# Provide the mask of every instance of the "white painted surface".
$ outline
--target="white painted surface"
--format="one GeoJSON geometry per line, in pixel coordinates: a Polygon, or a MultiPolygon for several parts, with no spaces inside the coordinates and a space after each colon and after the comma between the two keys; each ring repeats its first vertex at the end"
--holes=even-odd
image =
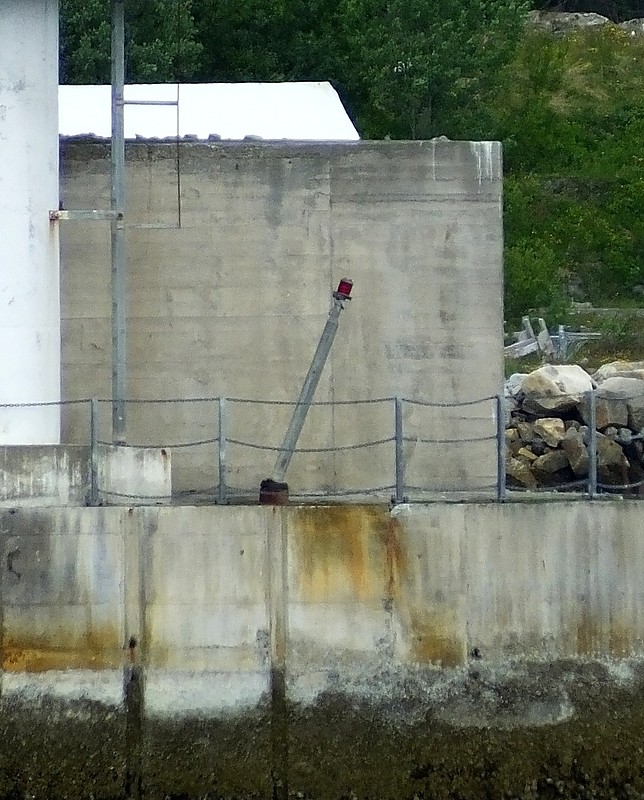
{"type": "Polygon", "coordinates": [[[171,462],[170,451],[163,449],[99,444],[97,464],[97,489],[101,501],[111,505],[151,505],[170,502],[172,493],[171,462]]]}
{"type": "MultiPolygon", "coordinates": [[[[0,404],[56,401],[60,400],[60,332],[58,228],[49,222],[48,211],[58,207],[58,132],[57,109],[58,61],[58,0],[3,0],[0,4],[0,247],[0,404]]],[[[54,406],[20,410],[0,407],[0,444],[56,444],[60,440],[59,408],[54,406]]]]}
{"type": "MultiPolygon", "coordinates": [[[[196,136],[202,140],[214,135],[223,139],[240,140],[248,136],[269,140],[334,141],[358,140],[359,136],[333,87],[327,82],[287,83],[177,84],[131,85],[125,87],[125,101],[139,100],[172,101],[179,99],[179,117],[177,126],[177,109],[173,106],[127,106],[125,113],[125,137],[162,138],[180,136],[196,136]]],[[[111,86],[64,85],[59,87],[60,117],[60,134],[66,136],[89,134],[107,138],[111,136],[110,110],[111,106],[111,86]]]]}

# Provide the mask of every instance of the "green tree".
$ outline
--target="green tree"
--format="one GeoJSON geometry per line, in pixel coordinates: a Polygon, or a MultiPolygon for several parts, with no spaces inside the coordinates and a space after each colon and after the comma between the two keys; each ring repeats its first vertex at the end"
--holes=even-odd
{"type": "Polygon", "coordinates": [[[487,77],[510,58],[520,36],[529,4],[523,0],[310,0],[203,0],[194,11],[204,54],[201,79],[254,80],[331,80],[366,138],[415,138],[441,133],[440,108],[465,100],[487,77]]]}
{"type": "Polygon", "coordinates": [[[523,30],[527,4],[519,0],[347,0],[348,48],[352,55],[355,73],[354,78],[362,92],[364,103],[360,115],[364,130],[373,138],[425,138],[446,132],[447,115],[443,113],[446,108],[468,102],[491,75],[510,59],[523,30]]]}
{"type": "MultiPolygon", "coordinates": [[[[129,0],[125,3],[126,17],[126,81],[131,82],[165,82],[193,79],[200,61],[203,47],[196,40],[196,31],[192,8],[192,0],[129,0]]],[[[111,18],[110,3],[106,0],[61,0],[60,9],[60,80],[64,83],[110,83],[111,18]]]]}
{"type": "Polygon", "coordinates": [[[540,32],[527,32],[513,60],[500,72],[486,99],[488,134],[503,141],[505,156],[506,317],[513,320],[529,309],[541,307],[558,315],[568,302],[571,285],[578,297],[601,305],[632,302],[635,287],[644,283],[644,229],[641,219],[643,192],[641,142],[644,136],[644,41],[608,24],[597,30],[581,30],[559,39],[540,32]]]}

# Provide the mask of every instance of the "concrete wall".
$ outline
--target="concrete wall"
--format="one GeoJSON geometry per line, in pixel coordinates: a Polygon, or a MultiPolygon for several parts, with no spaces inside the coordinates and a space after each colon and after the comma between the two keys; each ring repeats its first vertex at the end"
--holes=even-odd
{"type": "Polygon", "coordinates": [[[83,505],[87,502],[90,479],[89,447],[68,445],[48,446],[32,446],[19,447],[0,447],[0,506],[24,506],[83,505]]]}
{"type": "Polygon", "coordinates": [[[163,449],[98,444],[92,457],[90,447],[77,445],[0,447],[0,507],[7,507],[111,505],[151,505],[170,502],[172,479],[171,454],[163,449]]]}
{"type": "Polygon", "coordinates": [[[0,774],[4,790],[52,797],[116,796],[125,784],[137,783],[145,797],[270,795],[285,796],[286,788],[310,797],[382,796],[537,797],[559,782],[563,797],[584,790],[594,797],[617,796],[626,784],[639,787],[642,777],[636,750],[644,729],[644,690],[643,521],[637,504],[617,501],[487,505],[377,506],[93,509],[29,509],[0,512],[4,550],[2,580],[2,757],[11,767],[0,774]]]}
{"type": "MultiPolygon", "coordinates": [[[[342,275],[355,279],[354,298],[340,321],[340,329],[316,399],[327,401],[401,396],[450,403],[496,394],[501,384],[502,286],[501,175],[500,147],[497,143],[433,142],[314,145],[272,144],[184,144],[181,149],[181,229],[178,224],[176,150],[172,145],[140,143],[128,147],[128,393],[131,398],[212,397],[295,400],[328,312],[331,292],[342,275]]],[[[63,387],[65,397],[108,396],[110,389],[109,229],[105,224],[62,223],[63,387]]],[[[494,442],[433,446],[416,439],[485,436],[495,433],[491,403],[448,410],[408,407],[408,483],[433,489],[489,487],[495,480],[494,442]]],[[[374,448],[333,454],[297,455],[288,478],[296,491],[368,488],[392,484],[393,446],[390,442],[374,448]]],[[[195,403],[128,407],[130,442],[161,445],[216,437],[217,406],[195,403]]],[[[301,447],[324,447],[377,440],[394,435],[392,403],[314,409],[303,431],[301,447]]],[[[108,150],[104,144],[71,140],[62,144],[63,198],[67,208],[104,208],[108,200],[108,150]]],[[[289,407],[230,404],[229,436],[237,439],[278,446],[288,423],[289,407]]],[[[175,489],[209,489],[217,483],[215,448],[203,446],[174,453],[175,489]]],[[[270,472],[276,453],[230,446],[231,485],[254,490],[270,472]]],[[[65,436],[73,436],[78,424],[71,409],[65,417],[65,436]]]]}
{"type": "Polygon", "coordinates": [[[171,453],[165,449],[129,447],[105,444],[98,444],[96,455],[96,496],[95,501],[109,505],[151,505],[170,502],[172,493],[172,470],[171,453]]]}

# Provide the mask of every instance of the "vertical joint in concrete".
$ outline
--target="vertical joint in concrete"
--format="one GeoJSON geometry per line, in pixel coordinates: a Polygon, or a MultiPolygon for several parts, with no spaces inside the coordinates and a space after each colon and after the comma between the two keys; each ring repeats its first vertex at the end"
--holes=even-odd
{"type": "Polygon", "coordinates": [[[142,796],[143,728],[145,701],[145,677],[144,668],[145,640],[144,619],[145,599],[144,572],[142,550],[147,517],[145,511],[129,508],[128,515],[140,514],[141,525],[131,527],[129,533],[124,534],[124,598],[125,656],[123,668],[123,690],[125,717],[125,796],[133,800],[139,800],[142,796]]]}
{"type": "Polygon", "coordinates": [[[268,600],[270,623],[271,752],[273,793],[274,800],[288,800],[288,721],[286,689],[288,609],[287,537],[286,528],[285,509],[276,507],[267,510],[267,523],[268,600]]]}

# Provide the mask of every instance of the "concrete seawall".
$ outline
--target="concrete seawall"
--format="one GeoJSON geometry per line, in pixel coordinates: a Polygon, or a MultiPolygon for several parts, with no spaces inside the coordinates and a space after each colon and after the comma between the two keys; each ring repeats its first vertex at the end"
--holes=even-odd
{"type": "Polygon", "coordinates": [[[624,796],[624,785],[644,791],[644,761],[637,750],[644,731],[644,615],[643,592],[644,520],[638,502],[559,502],[505,504],[439,504],[423,506],[234,507],[0,509],[3,549],[1,596],[2,700],[0,710],[0,797],[210,797],[287,796],[287,790],[305,797],[479,797],[624,796]]]}

